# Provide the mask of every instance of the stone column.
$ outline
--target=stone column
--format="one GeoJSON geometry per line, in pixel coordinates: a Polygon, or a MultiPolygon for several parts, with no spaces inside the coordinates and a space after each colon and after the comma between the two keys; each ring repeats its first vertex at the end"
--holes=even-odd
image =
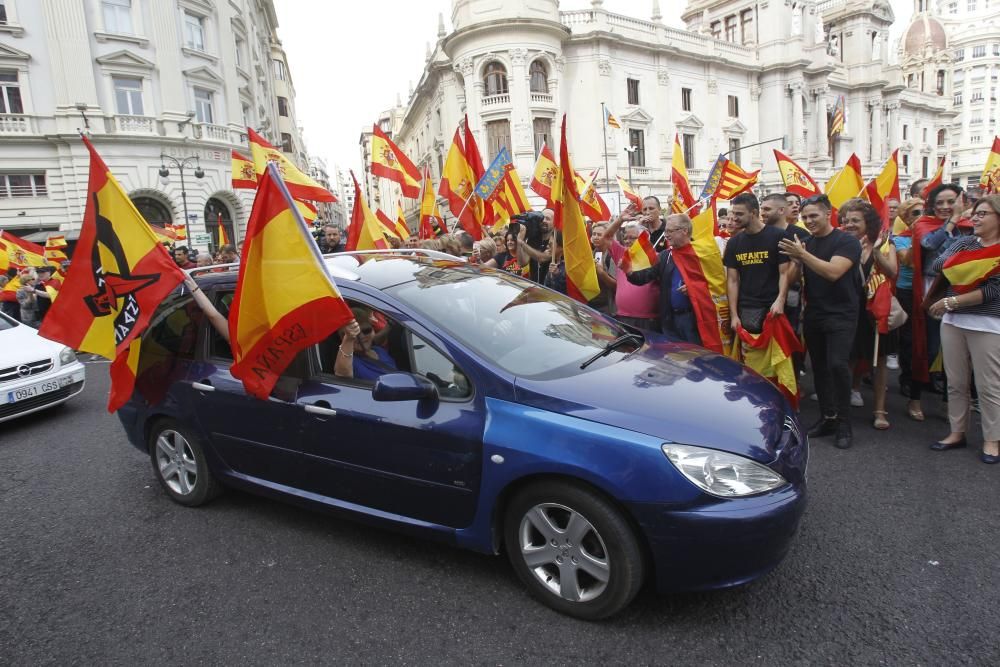
{"type": "Polygon", "coordinates": [[[474,128],[478,127],[479,121],[479,107],[482,95],[483,83],[474,77],[474,65],[471,58],[463,58],[454,65],[454,69],[463,77],[466,111],[465,112],[469,119],[470,126],[474,128]]]}
{"type": "Polygon", "coordinates": [[[803,157],[806,151],[804,139],[804,115],[802,93],[804,85],[800,82],[789,84],[789,91],[792,98],[793,107],[792,116],[792,149],[794,157],[803,157]]]}
{"type": "Polygon", "coordinates": [[[819,157],[826,157],[828,154],[829,136],[828,113],[828,107],[827,96],[829,92],[829,87],[824,85],[813,88],[813,92],[815,96],[814,106],[816,141],[816,147],[815,154],[819,157]]]}
{"type": "Polygon", "coordinates": [[[884,145],[882,127],[882,102],[881,98],[872,98],[868,103],[869,112],[871,115],[871,161],[880,165],[883,159],[884,145]]]}
{"type": "Polygon", "coordinates": [[[518,170],[526,169],[533,156],[533,142],[532,119],[530,108],[530,78],[526,64],[528,52],[523,48],[513,48],[509,51],[511,60],[512,68],[508,81],[511,104],[510,132],[512,157],[515,157],[515,165],[518,170]]]}
{"type": "Polygon", "coordinates": [[[898,118],[900,106],[900,101],[885,102],[886,115],[887,117],[887,135],[886,139],[889,146],[895,147],[899,145],[898,128],[898,118]]]}

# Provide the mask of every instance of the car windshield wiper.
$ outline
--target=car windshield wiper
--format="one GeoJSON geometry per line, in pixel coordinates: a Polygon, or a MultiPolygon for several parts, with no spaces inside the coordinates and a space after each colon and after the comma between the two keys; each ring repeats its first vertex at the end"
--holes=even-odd
{"type": "Polygon", "coordinates": [[[599,352],[595,354],[579,365],[581,370],[585,369],[590,365],[599,359],[605,357],[615,350],[623,344],[630,341],[637,341],[640,345],[644,342],[644,338],[641,334],[633,333],[625,333],[611,341],[599,352]]]}

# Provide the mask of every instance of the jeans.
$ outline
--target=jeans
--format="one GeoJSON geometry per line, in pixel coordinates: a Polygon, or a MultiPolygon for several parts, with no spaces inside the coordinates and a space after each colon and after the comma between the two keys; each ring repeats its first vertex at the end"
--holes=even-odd
{"type": "Polygon", "coordinates": [[[674,313],[672,316],[672,325],[668,330],[665,319],[662,325],[664,333],[668,333],[673,335],[685,342],[701,345],[702,343],[695,316],[693,311],[681,313],[674,313]]]}
{"type": "Polygon", "coordinates": [[[856,316],[852,318],[812,321],[807,318],[804,322],[804,334],[806,346],[812,365],[816,391],[823,417],[838,417],[845,422],[849,421],[852,378],[850,366],[850,357],[857,325],[856,316]]]}

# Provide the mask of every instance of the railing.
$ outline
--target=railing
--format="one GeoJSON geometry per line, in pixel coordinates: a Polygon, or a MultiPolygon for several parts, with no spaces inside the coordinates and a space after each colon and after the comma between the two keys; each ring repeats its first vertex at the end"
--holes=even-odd
{"type": "Polygon", "coordinates": [[[10,135],[31,134],[34,132],[32,122],[29,116],[18,114],[0,114],[0,135],[10,135]]]}
{"type": "Polygon", "coordinates": [[[122,115],[117,115],[115,118],[116,131],[120,133],[155,134],[155,122],[153,118],[144,116],[122,115]]]}
{"type": "Polygon", "coordinates": [[[821,14],[827,12],[835,10],[846,6],[848,0],[820,0],[816,6],[816,11],[821,14]]]}
{"type": "Polygon", "coordinates": [[[648,178],[652,172],[651,168],[647,167],[643,167],[633,166],[631,170],[633,176],[636,177],[648,178]]]}
{"type": "Polygon", "coordinates": [[[571,28],[575,25],[582,25],[594,22],[593,11],[591,10],[578,10],[574,11],[560,12],[561,21],[564,25],[571,28]]]}
{"type": "Polygon", "coordinates": [[[623,15],[608,13],[607,16],[609,25],[622,27],[633,30],[652,33],[656,31],[659,26],[655,23],[623,15]]]}
{"type": "Polygon", "coordinates": [[[551,94],[543,93],[531,93],[530,98],[531,102],[534,103],[553,104],[553,97],[551,94]]]}
{"type": "Polygon", "coordinates": [[[509,94],[499,94],[495,95],[485,96],[482,100],[482,106],[484,107],[500,105],[506,105],[510,103],[510,99],[509,94]]]}
{"type": "Polygon", "coordinates": [[[203,123],[195,126],[196,137],[200,139],[229,143],[230,141],[230,135],[229,128],[225,126],[215,125],[203,123]]]}

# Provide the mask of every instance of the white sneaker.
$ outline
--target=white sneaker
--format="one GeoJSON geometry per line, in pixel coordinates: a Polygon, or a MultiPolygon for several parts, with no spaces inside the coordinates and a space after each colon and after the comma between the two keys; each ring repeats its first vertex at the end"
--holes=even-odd
{"type": "Polygon", "coordinates": [[[894,354],[887,355],[886,368],[890,370],[899,370],[899,365],[898,356],[894,354]]]}
{"type": "Polygon", "coordinates": [[[852,407],[863,407],[864,403],[863,399],[859,391],[851,391],[850,403],[852,407]]]}
{"type": "Polygon", "coordinates": [[[818,401],[818,395],[817,393],[813,393],[808,396],[809,400],[816,401],[818,401]]]}

